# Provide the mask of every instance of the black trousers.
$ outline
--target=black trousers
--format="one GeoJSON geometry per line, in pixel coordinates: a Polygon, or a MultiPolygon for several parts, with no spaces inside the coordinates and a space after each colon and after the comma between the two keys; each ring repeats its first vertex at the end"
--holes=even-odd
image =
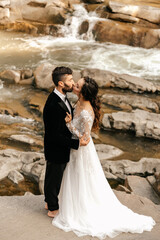
{"type": "Polygon", "coordinates": [[[66,163],[58,164],[47,161],[46,165],[46,169],[44,185],[44,189],[45,201],[48,205],[48,209],[51,211],[57,210],[59,209],[58,198],[59,193],[62,180],[64,169],[65,171],[66,163]]]}

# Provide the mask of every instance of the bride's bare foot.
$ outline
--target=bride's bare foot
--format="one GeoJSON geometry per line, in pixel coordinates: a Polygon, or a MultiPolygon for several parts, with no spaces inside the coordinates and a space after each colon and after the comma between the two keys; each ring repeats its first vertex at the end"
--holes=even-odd
{"type": "Polygon", "coordinates": [[[52,218],[53,218],[57,215],[59,211],[57,210],[53,210],[55,211],[48,211],[48,214],[47,215],[52,218]]]}
{"type": "Polygon", "coordinates": [[[49,204],[45,203],[45,209],[48,210],[48,205],[49,204]]]}

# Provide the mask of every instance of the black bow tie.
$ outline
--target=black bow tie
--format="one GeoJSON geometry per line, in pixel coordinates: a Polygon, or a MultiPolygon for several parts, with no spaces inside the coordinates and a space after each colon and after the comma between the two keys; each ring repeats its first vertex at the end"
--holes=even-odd
{"type": "Polygon", "coordinates": [[[68,99],[66,95],[65,98],[65,102],[69,100],[68,99]]]}

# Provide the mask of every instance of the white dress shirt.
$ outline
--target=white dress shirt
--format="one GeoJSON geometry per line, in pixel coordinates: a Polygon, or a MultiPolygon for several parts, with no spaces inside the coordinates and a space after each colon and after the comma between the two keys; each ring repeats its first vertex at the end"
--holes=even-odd
{"type": "Polygon", "coordinates": [[[66,96],[60,92],[55,88],[54,91],[54,93],[58,95],[60,97],[67,107],[70,113],[71,113],[71,108],[67,100],[65,102],[65,98],[66,96]]]}

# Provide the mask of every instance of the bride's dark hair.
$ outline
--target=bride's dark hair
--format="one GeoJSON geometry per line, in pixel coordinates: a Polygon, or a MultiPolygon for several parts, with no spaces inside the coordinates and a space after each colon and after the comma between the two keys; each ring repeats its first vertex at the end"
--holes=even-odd
{"type": "Polygon", "coordinates": [[[94,122],[93,125],[93,129],[97,129],[99,128],[100,112],[100,100],[98,96],[98,85],[95,80],[87,76],[83,77],[84,81],[84,85],[82,86],[81,93],[85,100],[90,102],[93,108],[93,109],[95,116],[94,122]]]}

